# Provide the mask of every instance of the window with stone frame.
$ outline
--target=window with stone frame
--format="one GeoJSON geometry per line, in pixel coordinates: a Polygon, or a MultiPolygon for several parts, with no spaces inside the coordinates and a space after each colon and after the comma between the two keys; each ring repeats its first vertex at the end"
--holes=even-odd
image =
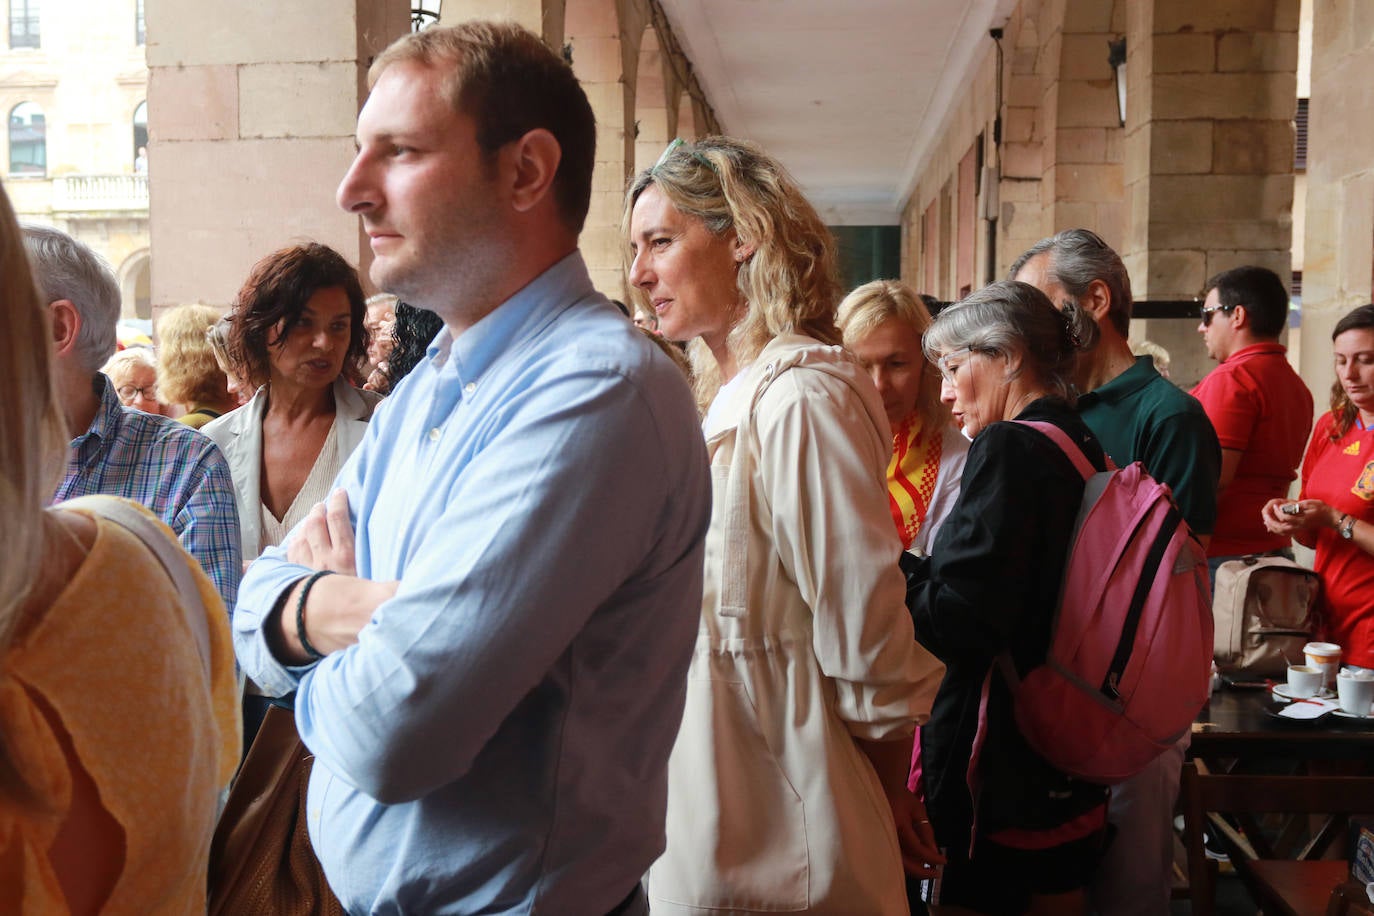
{"type": "Polygon", "coordinates": [[[11,109],[8,122],[9,175],[20,177],[41,177],[46,175],[46,124],[44,112],[36,103],[25,101],[11,109]]]}
{"type": "Polygon", "coordinates": [[[9,0],[9,48],[40,48],[40,0],[9,0]]]}

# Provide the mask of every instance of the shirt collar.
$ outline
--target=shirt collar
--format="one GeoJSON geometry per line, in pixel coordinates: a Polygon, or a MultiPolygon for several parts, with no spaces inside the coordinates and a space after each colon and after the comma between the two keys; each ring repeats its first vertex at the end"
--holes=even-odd
{"type": "Polygon", "coordinates": [[[96,373],[93,382],[93,390],[99,400],[99,407],[90,425],[86,431],[72,439],[70,447],[77,448],[85,441],[91,438],[101,442],[111,441],[118,436],[124,409],[109,378],[103,373],[96,373]]]}
{"type": "Polygon", "coordinates": [[[436,371],[451,359],[459,379],[476,380],[505,352],[523,340],[537,333],[555,314],[551,304],[564,307],[595,293],[594,288],[580,251],[574,250],[454,339],[447,327],[442,329],[427,349],[427,357],[436,371]]]}
{"type": "Polygon", "coordinates": [[[1132,367],[1106,383],[1091,391],[1080,395],[1080,407],[1085,401],[1089,405],[1097,401],[1109,404],[1118,403],[1134,394],[1160,376],[1153,364],[1152,358],[1148,356],[1139,356],[1132,367]]]}
{"type": "Polygon", "coordinates": [[[1236,362],[1256,356],[1267,354],[1277,354],[1282,355],[1286,354],[1286,347],[1277,342],[1266,341],[1260,343],[1252,344],[1242,348],[1231,354],[1224,362],[1236,362]]]}

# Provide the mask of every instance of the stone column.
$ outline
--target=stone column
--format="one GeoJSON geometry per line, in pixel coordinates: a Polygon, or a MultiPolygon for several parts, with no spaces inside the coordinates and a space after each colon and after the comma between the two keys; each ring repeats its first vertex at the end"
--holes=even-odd
{"type": "Polygon", "coordinates": [[[648,12],[633,0],[569,0],[566,8],[565,35],[572,52],[572,65],[591,103],[597,122],[597,146],[590,209],[580,244],[595,286],[605,295],[622,300],[626,299],[620,227],[625,188],[634,162],[635,75],[648,12]]]}
{"type": "Polygon", "coordinates": [[[1327,409],[1327,394],[1333,381],[1330,334],[1338,320],[1352,308],[1371,301],[1371,274],[1374,270],[1374,138],[1374,124],[1369,120],[1368,75],[1374,63],[1374,5],[1364,0],[1326,0],[1314,8],[1311,88],[1308,143],[1307,200],[1303,270],[1303,306],[1300,363],[1302,375],[1312,389],[1318,414],[1327,409]]]}
{"type": "MultiPolygon", "coordinates": [[[[1141,0],[1127,6],[1128,95],[1125,152],[1125,176],[1128,217],[1123,255],[1137,299],[1184,299],[1196,295],[1209,275],[1245,263],[1268,267],[1289,280],[1293,191],[1292,171],[1299,0],[1141,0]]],[[[1173,320],[1149,323],[1132,334],[1147,334],[1173,354],[1175,380],[1187,386],[1211,369],[1191,321],[1173,320]]]]}
{"type": "Polygon", "coordinates": [[[340,211],[334,200],[336,188],[353,157],[356,116],[366,95],[366,67],[374,55],[409,29],[409,4],[403,0],[299,0],[267,5],[253,0],[227,0],[200,6],[192,17],[174,2],[149,2],[146,9],[150,124],[150,173],[153,311],[192,301],[229,305],[253,263],[277,248],[307,239],[334,246],[365,275],[370,253],[356,217],[340,211]]]}

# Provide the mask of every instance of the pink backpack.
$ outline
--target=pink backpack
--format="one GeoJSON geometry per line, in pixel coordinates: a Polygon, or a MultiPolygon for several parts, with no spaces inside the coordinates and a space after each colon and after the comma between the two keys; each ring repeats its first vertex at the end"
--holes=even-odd
{"type": "Polygon", "coordinates": [[[1086,485],[1070,548],[1046,660],[1019,680],[1008,653],[998,661],[1012,692],[1017,725],[1031,747],[1058,770],[1087,781],[1112,785],[1133,776],[1185,734],[1208,697],[1213,645],[1213,624],[1204,551],[1193,538],[1167,486],[1152,479],[1140,463],[1099,473],[1063,430],[1047,422],[1022,422],[1055,441],[1084,477],[1086,485]]]}

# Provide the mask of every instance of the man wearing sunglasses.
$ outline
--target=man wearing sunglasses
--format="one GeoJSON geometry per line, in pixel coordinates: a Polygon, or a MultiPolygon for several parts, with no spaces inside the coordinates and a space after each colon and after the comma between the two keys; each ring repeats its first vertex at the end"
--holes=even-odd
{"type": "Polygon", "coordinates": [[[1246,265],[1216,275],[1207,282],[1198,328],[1209,356],[1220,364],[1192,390],[1213,423],[1223,452],[1218,489],[1218,515],[1213,537],[1208,547],[1209,565],[1214,576],[1219,563],[1242,555],[1290,550],[1289,538],[1268,533],[1261,520],[1261,509],[1270,499],[1286,497],[1301,460],[1313,421],[1313,400],[1307,386],[1287,362],[1285,347],[1279,342],[1288,314],[1288,294],[1280,278],[1269,269],[1246,265]]]}
{"type": "MultiPolygon", "coordinates": [[[[1071,299],[1098,322],[1101,340],[1093,350],[1080,354],[1077,375],[1079,413],[1118,467],[1139,460],[1154,478],[1169,485],[1188,524],[1204,545],[1213,529],[1221,454],[1215,433],[1199,402],[1159,375],[1149,356],[1135,357],[1127,340],[1133,300],[1129,277],[1120,257],[1097,234],[1085,229],[1070,229],[1036,243],[1014,263],[1009,276],[1036,286],[1058,306],[1071,299]]],[[[1168,914],[1173,858],[1172,812],[1177,798],[1181,768],[1188,736],[1156,759],[1145,770],[1113,789],[1108,818],[1116,833],[1105,851],[1091,890],[1093,909],[1101,916],[1164,916],[1168,914]]]]}

